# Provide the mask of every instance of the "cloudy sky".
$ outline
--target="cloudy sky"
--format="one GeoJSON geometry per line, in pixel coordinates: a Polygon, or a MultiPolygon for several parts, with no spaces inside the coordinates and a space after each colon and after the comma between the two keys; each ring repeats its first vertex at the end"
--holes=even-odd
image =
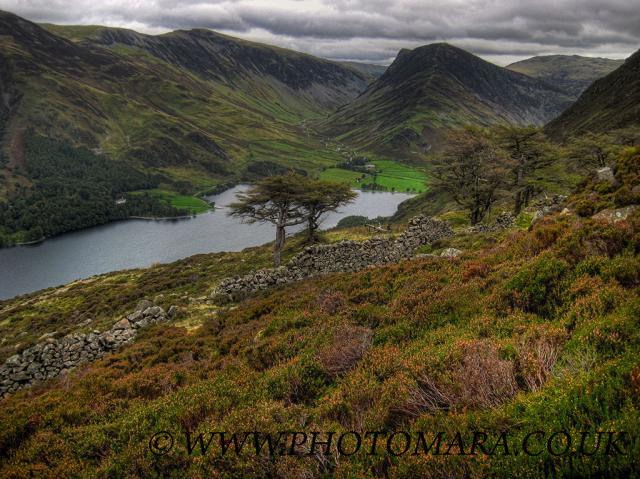
{"type": "Polygon", "coordinates": [[[387,64],[391,62],[400,48],[411,48],[432,42],[445,41],[466,49],[500,65],[535,55],[550,54],[576,54],[614,58],[624,58],[640,47],[640,0],[274,0],[0,0],[0,9],[10,11],[34,21],[64,24],[96,24],[124,27],[147,33],[160,33],[175,29],[208,28],[243,38],[274,44],[332,59],[351,60],[387,64]]]}

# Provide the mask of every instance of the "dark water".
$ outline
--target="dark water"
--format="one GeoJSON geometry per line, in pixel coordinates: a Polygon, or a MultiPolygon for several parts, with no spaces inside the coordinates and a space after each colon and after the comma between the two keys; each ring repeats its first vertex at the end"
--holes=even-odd
{"type": "MultiPolygon", "coordinates": [[[[45,241],[37,245],[0,249],[0,299],[3,299],[111,271],[149,266],[155,263],[167,263],[199,253],[238,251],[250,246],[260,245],[273,240],[275,233],[274,227],[268,224],[242,224],[239,219],[227,217],[225,206],[235,199],[235,194],[247,186],[238,186],[212,198],[220,209],[190,219],[167,221],[127,220],[62,235],[45,241]]],[[[360,192],[358,198],[351,204],[334,213],[328,214],[321,228],[332,228],[343,216],[360,215],[371,217],[392,215],[400,203],[411,196],[403,193],[360,192]]],[[[290,228],[288,234],[295,230],[290,228]]]]}

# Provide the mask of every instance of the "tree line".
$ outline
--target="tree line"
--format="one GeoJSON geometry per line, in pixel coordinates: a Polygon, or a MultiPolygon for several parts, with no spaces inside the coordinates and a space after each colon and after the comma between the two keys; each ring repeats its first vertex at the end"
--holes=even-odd
{"type": "Polygon", "coordinates": [[[606,166],[626,147],[640,143],[640,128],[631,127],[603,134],[589,133],[570,139],[563,145],[552,143],[539,128],[502,126],[493,129],[469,128],[450,131],[446,136],[442,152],[433,159],[431,174],[434,179],[433,185],[448,193],[454,201],[468,212],[471,225],[482,221],[499,198],[511,197],[513,212],[516,216],[527,206],[534,195],[540,192],[538,183],[540,171],[558,161],[573,165],[582,173],[606,166]]]}

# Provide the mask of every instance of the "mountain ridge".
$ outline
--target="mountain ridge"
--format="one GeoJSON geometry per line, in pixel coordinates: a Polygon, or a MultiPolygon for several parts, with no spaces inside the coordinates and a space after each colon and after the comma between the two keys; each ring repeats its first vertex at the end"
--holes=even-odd
{"type": "Polygon", "coordinates": [[[483,126],[508,122],[518,124],[542,124],[561,112],[571,101],[561,90],[525,75],[496,66],[466,51],[445,43],[438,43],[419,47],[413,50],[403,49],[381,77],[373,83],[353,101],[337,110],[324,124],[325,130],[339,136],[341,140],[364,148],[393,149],[400,145],[419,144],[426,133],[428,146],[437,144],[441,131],[471,123],[483,126]],[[408,143],[403,137],[412,138],[408,143]]]}
{"type": "Polygon", "coordinates": [[[618,68],[603,78],[597,80],[588,88],[582,94],[574,104],[560,115],[545,126],[545,132],[549,137],[560,140],[586,132],[601,133],[616,129],[632,126],[640,125],[640,49],[632,55],[618,68]]]}
{"type": "MultiPolygon", "coordinates": [[[[318,173],[324,165],[335,165],[341,157],[308,132],[305,121],[322,116],[359,93],[368,83],[367,76],[351,68],[305,54],[244,42],[199,29],[156,37],[125,30],[93,27],[55,27],[59,34],[65,32],[73,41],[4,11],[0,15],[0,94],[0,213],[10,223],[0,225],[0,243],[9,244],[42,238],[68,230],[62,220],[50,221],[64,212],[87,220],[86,226],[100,224],[122,215],[113,213],[113,202],[136,185],[193,195],[204,193],[229,182],[248,181],[268,174],[292,169],[318,173]],[[64,175],[73,170],[75,158],[91,158],[90,163],[111,162],[115,170],[139,179],[133,182],[123,180],[109,186],[92,175],[97,184],[82,185],[64,175]],[[45,168],[47,178],[39,176],[42,144],[54,149],[63,167],[56,170],[45,168]],[[62,201],[55,185],[67,184],[61,211],[50,211],[62,201]],[[87,197],[87,188],[93,192],[90,201],[78,199],[87,197]],[[20,209],[11,215],[10,208],[20,209]]],[[[156,211],[165,211],[156,204],[156,211]]]]}
{"type": "Polygon", "coordinates": [[[533,57],[510,64],[506,68],[544,81],[561,89],[566,92],[575,100],[594,81],[605,76],[625,62],[622,60],[594,57],[587,57],[576,55],[546,55],[533,57]]]}
{"type": "MultiPolygon", "coordinates": [[[[305,132],[296,125],[306,117],[321,114],[347,101],[366,87],[368,77],[355,69],[309,55],[236,39],[205,30],[180,31],[158,36],[145,35],[129,30],[104,27],[42,27],[7,12],[0,14],[0,30],[4,35],[0,50],[4,64],[13,64],[14,85],[21,85],[31,104],[20,107],[23,123],[33,123],[36,131],[48,130],[53,134],[91,148],[99,148],[113,156],[126,156],[138,147],[134,144],[126,151],[118,153],[113,147],[114,138],[123,143],[123,119],[117,118],[126,108],[115,110],[102,104],[118,101],[117,97],[95,100],[102,93],[117,96],[139,109],[126,111],[132,117],[146,115],[142,122],[163,123],[165,142],[179,140],[187,164],[204,141],[182,143],[181,136],[170,133],[179,117],[181,123],[194,123],[194,116],[207,111],[214,124],[212,129],[204,120],[190,127],[185,136],[203,136],[219,145],[209,157],[215,163],[221,149],[226,152],[222,159],[243,163],[248,151],[243,139],[231,134],[230,126],[237,122],[252,129],[250,133],[266,140],[281,138],[285,142],[301,142],[305,132]],[[67,129],[51,126],[51,119],[40,118],[42,110],[49,109],[50,116],[61,117],[75,115],[85,120],[67,119],[67,129]],[[47,102],[38,91],[46,91],[46,81],[54,98],[47,102]],[[54,34],[50,30],[69,33],[76,41],[54,34]],[[89,131],[86,124],[90,124],[97,131],[89,131]],[[38,108],[32,108],[32,103],[41,103],[38,108]],[[64,90],[58,98],[56,89],[64,90]]],[[[152,147],[150,155],[163,155],[152,147]]]]}

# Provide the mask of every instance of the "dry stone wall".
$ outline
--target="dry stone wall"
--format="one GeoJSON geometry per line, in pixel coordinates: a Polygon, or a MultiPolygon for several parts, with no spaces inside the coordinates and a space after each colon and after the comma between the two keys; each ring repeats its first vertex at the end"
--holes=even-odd
{"type": "Polygon", "coordinates": [[[118,349],[133,340],[139,329],[152,324],[170,321],[175,316],[176,308],[172,306],[167,312],[147,300],[140,302],[135,311],[116,323],[108,330],[104,332],[95,331],[87,334],[81,333],[71,334],[59,339],[50,338],[27,349],[20,353],[8,358],[0,368],[0,398],[25,387],[30,386],[38,382],[53,378],[77,366],[99,358],[110,352],[118,349]]]}
{"type": "Polygon", "coordinates": [[[411,257],[419,246],[452,236],[453,231],[448,223],[424,216],[419,216],[411,219],[406,230],[398,238],[384,238],[378,237],[365,241],[342,241],[334,244],[309,246],[297,255],[285,266],[259,270],[248,275],[226,279],[212,292],[212,298],[219,303],[237,300],[249,294],[272,287],[300,280],[308,277],[335,272],[345,272],[361,270],[369,266],[397,262],[411,257]]]}

